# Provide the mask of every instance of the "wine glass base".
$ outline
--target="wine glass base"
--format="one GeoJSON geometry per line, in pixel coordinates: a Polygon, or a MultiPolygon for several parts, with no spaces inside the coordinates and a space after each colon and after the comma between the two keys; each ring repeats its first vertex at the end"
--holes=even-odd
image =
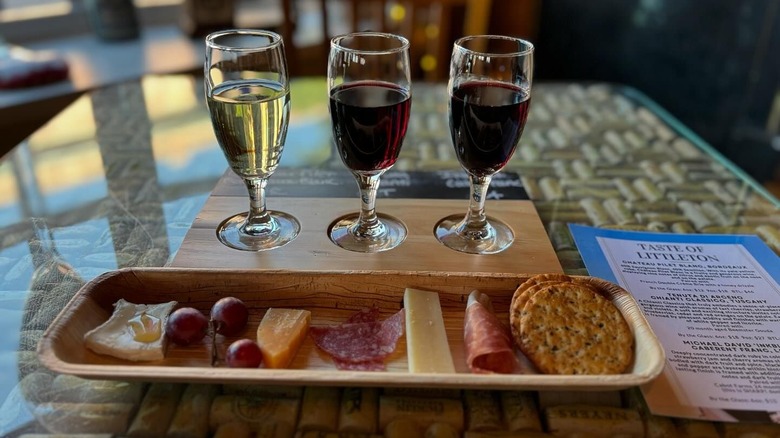
{"type": "Polygon", "coordinates": [[[286,213],[277,211],[267,211],[275,223],[273,229],[266,233],[252,235],[243,233],[240,229],[247,217],[248,212],[240,213],[226,219],[218,226],[216,231],[218,239],[225,245],[238,250],[249,251],[263,251],[278,248],[287,244],[294,240],[300,232],[301,226],[296,218],[286,213]]]}
{"type": "Polygon", "coordinates": [[[472,254],[494,254],[505,250],[514,242],[514,234],[509,225],[502,221],[489,216],[487,217],[488,229],[483,237],[471,237],[459,230],[463,229],[464,219],[464,215],[451,215],[440,220],[434,227],[434,233],[439,242],[449,248],[460,252],[472,254]]]}
{"type": "Polygon", "coordinates": [[[384,226],[385,232],[381,236],[375,237],[363,237],[355,235],[353,232],[354,227],[359,217],[359,213],[354,213],[342,217],[336,220],[328,229],[328,234],[332,242],[340,247],[350,251],[368,253],[372,253],[386,251],[395,248],[403,242],[408,234],[406,226],[398,219],[392,216],[381,213],[377,213],[377,217],[384,226]]]}

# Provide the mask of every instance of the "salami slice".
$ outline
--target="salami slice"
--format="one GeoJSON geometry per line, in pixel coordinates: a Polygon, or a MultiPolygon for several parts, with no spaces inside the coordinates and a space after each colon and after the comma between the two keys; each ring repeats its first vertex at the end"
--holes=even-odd
{"type": "Polygon", "coordinates": [[[398,340],[403,333],[405,321],[403,309],[383,321],[378,320],[379,311],[374,309],[360,311],[350,317],[346,322],[336,326],[310,326],[310,332],[317,346],[331,356],[339,369],[362,370],[385,370],[384,359],[394,352],[398,340]]]}
{"type": "Polygon", "coordinates": [[[492,307],[488,296],[477,291],[473,291],[469,297],[464,323],[464,341],[468,366],[473,373],[512,373],[518,368],[518,362],[507,327],[503,325],[492,311],[492,307]]]}

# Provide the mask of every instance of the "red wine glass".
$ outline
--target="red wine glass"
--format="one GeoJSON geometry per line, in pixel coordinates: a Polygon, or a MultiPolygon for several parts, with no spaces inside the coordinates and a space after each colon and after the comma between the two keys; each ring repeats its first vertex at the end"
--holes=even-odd
{"type": "Polygon", "coordinates": [[[464,253],[479,254],[499,253],[509,247],[514,239],[514,232],[507,223],[485,214],[485,199],[492,177],[504,167],[515,152],[526,122],[530,103],[534,49],[531,43],[517,38],[502,36],[483,35],[463,37],[455,42],[450,65],[449,94],[450,133],[458,160],[469,176],[470,186],[469,208],[466,215],[451,215],[439,221],[433,229],[437,239],[447,247],[464,253]]]}
{"type": "Polygon", "coordinates": [[[380,178],[397,160],[407,128],[410,113],[411,99],[409,56],[409,41],[400,36],[374,32],[359,32],[333,38],[331,42],[328,70],[329,105],[334,141],[341,159],[356,179],[360,191],[361,211],[338,218],[329,228],[329,237],[334,243],[347,250],[359,252],[378,252],[391,249],[403,242],[407,234],[406,226],[396,217],[376,212],[375,204],[380,178]]]}

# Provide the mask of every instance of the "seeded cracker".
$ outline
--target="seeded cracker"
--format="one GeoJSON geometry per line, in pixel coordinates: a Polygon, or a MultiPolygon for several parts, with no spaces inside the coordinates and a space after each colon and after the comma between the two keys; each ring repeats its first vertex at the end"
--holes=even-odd
{"type": "Polygon", "coordinates": [[[624,372],[633,360],[633,336],[623,316],[613,303],[588,286],[580,283],[558,283],[545,286],[528,299],[520,315],[518,346],[541,372],[555,374],[612,374],[624,372]]]}
{"type": "Polygon", "coordinates": [[[553,273],[547,274],[538,274],[530,277],[517,288],[513,295],[510,306],[510,328],[516,343],[519,343],[519,324],[521,313],[529,297],[546,285],[564,282],[570,282],[573,280],[568,275],[553,273]]]}

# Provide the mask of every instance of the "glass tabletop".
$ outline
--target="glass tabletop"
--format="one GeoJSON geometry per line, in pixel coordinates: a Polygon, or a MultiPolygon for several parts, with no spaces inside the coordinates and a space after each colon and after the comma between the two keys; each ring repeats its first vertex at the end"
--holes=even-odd
{"type": "MultiPolygon", "coordinates": [[[[46,422],[45,409],[58,409],[52,403],[80,403],[85,387],[93,394],[92,401],[103,404],[117,388],[101,392],[100,384],[52,374],[38,364],[35,347],[46,327],[81,286],[101,273],[125,267],[166,266],[173,258],[195,218],[227,166],[214,138],[204,100],[201,77],[186,75],[150,76],[86,93],[3,158],[0,164],[0,327],[0,404],[0,435],[28,432],[76,432],[76,421],[46,422]]],[[[529,120],[518,151],[505,170],[518,173],[545,227],[566,274],[588,274],[566,226],[571,222],[620,229],[679,233],[756,234],[780,255],[780,202],[636,89],[601,83],[539,83],[534,90],[529,120]]],[[[291,121],[281,168],[343,168],[331,144],[325,78],[303,78],[293,81],[291,121]]],[[[461,170],[449,139],[446,90],[443,84],[416,84],[409,131],[395,170],[412,171],[461,170]]],[[[134,408],[153,386],[136,385],[130,403],[134,408]]],[[[606,404],[628,407],[627,403],[610,399],[606,404]]],[[[136,408],[126,413],[125,428],[136,408]]]]}

